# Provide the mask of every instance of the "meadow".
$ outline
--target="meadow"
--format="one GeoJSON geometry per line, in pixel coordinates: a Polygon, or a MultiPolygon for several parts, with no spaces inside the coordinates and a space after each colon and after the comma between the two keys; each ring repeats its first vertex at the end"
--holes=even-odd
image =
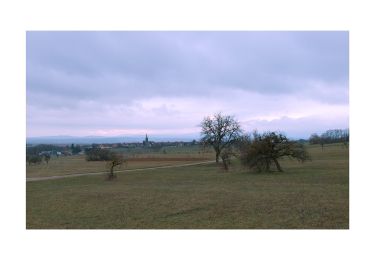
{"type": "MultiPolygon", "coordinates": [[[[250,172],[235,160],[228,171],[224,171],[222,167],[214,163],[192,166],[118,173],[115,181],[105,181],[105,175],[100,175],[27,182],[26,187],[26,228],[31,229],[216,229],[349,229],[349,150],[340,144],[326,145],[323,151],[319,145],[308,145],[312,160],[302,164],[288,159],[280,161],[285,172],[256,173],[250,172]]],[[[86,162],[83,157],[66,158],[52,159],[48,165],[27,166],[27,176],[49,176],[106,170],[104,163],[86,162]]],[[[141,155],[134,156],[134,161],[127,164],[126,168],[142,168],[165,164],[171,165],[193,161],[212,159],[213,153],[203,153],[183,150],[172,152],[141,155]]]]}
{"type": "MultiPolygon", "coordinates": [[[[116,170],[148,168],[162,166],[182,165],[188,163],[200,162],[214,159],[213,150],[203,150],[196,146],[190,147],[166,147],[157,151],[150,149],[143,149],[139,148],[129,149],[121,148],[111,149],[114,151],[124,153],[128,163],[116,168],[116,170]]],[[[56,176],[108,171],[108,168],[106,162],[100,161],[86,161],[85,155],[75,155],[73,156],[61,156],[57,158],[54,155],[47,165],[45,162],[40,164],[26,165],[26,178],[56,176]]]]}

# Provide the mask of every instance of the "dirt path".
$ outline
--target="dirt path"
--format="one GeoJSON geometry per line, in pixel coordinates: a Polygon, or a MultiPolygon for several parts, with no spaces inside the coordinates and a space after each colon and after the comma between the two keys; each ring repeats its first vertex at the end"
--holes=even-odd
{"type": "MultiPolygon", "coordinates": [[[[81,173],[65,175],[58,176],[38,177],[34,177],[26,178],[26,182],[33,181],[37,181],[48,180],[65,178],[74,177],[84,176],[95,175],[99,175],[106,174],[109,172],[95,172],[91,173],[81,173]]],[[[161,169],[170,168],[174,168],[190,166],[205,164],[207,164],[215,162],[216,161],[205,161],[203,162],[193,163],[178,165],[161,166],[155,167],[145,168],[131,169],[125,170],[115,171],[115,173],[126,172],[142,171],[151,170],[161,169]]]]}

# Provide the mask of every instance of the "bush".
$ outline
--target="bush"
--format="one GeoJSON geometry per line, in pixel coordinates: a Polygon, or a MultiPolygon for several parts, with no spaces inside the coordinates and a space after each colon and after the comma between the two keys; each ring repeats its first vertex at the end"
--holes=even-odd
{"type": "Polygon", "coordinates": [[[96,148],[90,148],[85,150],[86,156],[86,160],[89,161],[107,161],[111,159],[111,154],[110,150],[106,149],[96,148]]]}
{"type": "Polygon", "coordinates": [[[32,156],[27,156],[27,160],[30,166],[31,163],[37,164],[40,164],[42,161],[42,157],[38,155],[34,155],[32,156]]]}

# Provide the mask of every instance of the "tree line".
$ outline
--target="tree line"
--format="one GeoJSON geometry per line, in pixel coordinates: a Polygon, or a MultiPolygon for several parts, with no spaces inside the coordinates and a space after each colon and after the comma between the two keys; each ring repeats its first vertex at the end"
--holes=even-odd
{"type": "Polygon", "coordinates": [[[80,153],[82,150],[80,145],[71,144],[70,146],[68,145],[64,146],[60,146],[48,144],[38,144],[40,145],[26,147],[26,161],[27,161],[29,165],[34,164],[39,164],[43,162],[44,160],[47,164],[50,160],[52,155],[58,157],[59,153],[63,155],[74,155],[80,153]]]}
{"type": "Polygon", "coordinates": [[[310,136],[309,141],[310,144],[320,144],[323,148],[325,144],[338,143],[342,143],[345,145],[344,146],[348,147],[349,141],[349,129],[334,129],[332,130],[328,130],[323,133],[320,136],[316,133],[314,133],[310,136]]]}

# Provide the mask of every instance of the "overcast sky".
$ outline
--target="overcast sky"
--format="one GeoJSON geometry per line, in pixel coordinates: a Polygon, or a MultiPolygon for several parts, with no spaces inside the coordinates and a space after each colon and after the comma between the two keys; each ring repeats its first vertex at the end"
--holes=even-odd
{"type": "Polygon", "coordinates": [[[246,131],[281,130],[291,137],[308,137],[312,133],[334,128],[349,128],[349,37],[348,32],[27,32],[27,137],[65,135],[81,136],[96,135],[107,136],[128,135],[199,135],[199,124],[204,117],[219,112],[235,116],[246,131]]]}

